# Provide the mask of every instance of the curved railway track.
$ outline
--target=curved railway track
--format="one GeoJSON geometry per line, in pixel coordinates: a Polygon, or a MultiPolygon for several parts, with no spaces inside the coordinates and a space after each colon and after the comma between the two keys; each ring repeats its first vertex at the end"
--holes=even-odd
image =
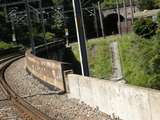
{"type": "Polygon", "coordinates": [[[16,94],[8,84],[5,78],[5,75],[4,75],[7,68],[15,61],[25,56],[23,55],[17,55],[19,56],[15,55],[17,56],[13,56],[0,61],[0,63],[3,63],[3,65],[0,69],[0,86],[2,89],[5,95],[8,98],[9,102],[10,100],[19,112],[24,120],[54,120],[52,119],[34,107],[23,99],[23,98],[16,94]]]}

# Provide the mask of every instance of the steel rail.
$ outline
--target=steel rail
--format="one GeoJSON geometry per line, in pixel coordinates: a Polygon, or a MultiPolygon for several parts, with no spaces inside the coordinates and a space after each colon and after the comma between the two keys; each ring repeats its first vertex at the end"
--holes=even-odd
{"type": "Polygon", "coordinates": [[[17,109],[21,114],[24,119],[27,120],[56,120],[49,117],[45,114],[40,111],[36,108],[30,104],[21,97],[14,92],[16,91],[13,91],[13,90],[8,84],[5,78],[5,72],[8,67],[15,61],[19,59],[24,57],[24,55],[22,55],[14,58],[12,58],[6,62],[5,63],[0,70],[0,87],[2,87],[2,89],[6,96],[8,100],[10,100],[17,109]]]}

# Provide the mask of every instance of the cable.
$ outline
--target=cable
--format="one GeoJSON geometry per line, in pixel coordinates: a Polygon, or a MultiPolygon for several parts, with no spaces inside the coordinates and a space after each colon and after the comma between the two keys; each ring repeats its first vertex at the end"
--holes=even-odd
{"type": "Polygon", "coordinates": [[[89,0],[87,1],[83,4],[82,3],[82,7],[84,7],[93,0],[89,0]]]}

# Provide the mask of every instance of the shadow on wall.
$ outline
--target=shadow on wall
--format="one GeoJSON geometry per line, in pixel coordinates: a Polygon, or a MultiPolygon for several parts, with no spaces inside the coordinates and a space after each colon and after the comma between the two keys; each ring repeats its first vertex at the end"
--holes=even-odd
{"type": "Polygon", "coordinates": [[[52,60],[57,60],[58,61],[65,62],[64,58],[65,54],[64,56],[65,52],[65,48],[66,50],[65,46],[60,46],[60,50],[58,47],[50,48],[44,47],[44,51],[42,51],[38,53],[37,54],[38,57],[44,58],[52,60]]]}
{"type": "MultiPolygon", "coordinates": [[[[118,21],[118,14],[117,13],[114,13],[110,14],[103,19],[104,25],[104,30],[106,35],[118,34],[118,23],[117,25],[118,21]]],[[[124,18],[121,14],[120,16],[120,20],[121,22],[125,19],[124,18]]]]}
{"type": "Polygon", "coordinates": [[[71,66],[75,74],[77,74],[81,75],[81,67],[80,63],[76,58],[70,47],[65,50],[65,54],[63,55],[65,55],[64,59],[65,57],[65,62],[71,63],[71,66]]]}
{"type": "Polygon", "coordinates": [[[47,48],[44,46],[41,50],[37,51],[37,54],[35,54],[39,57],[51,60],[55,60],[60,61],[65,63],[69,63],[69,66],[67,66],[67,69],[71,69],[73,70],[75,74],[77,74],[81,75],[81,67],[80,63],[76,58],[70,47],[65,47],[65,44],[62,44],[62,45],[51,47],[53,48],[48,48],[48,51],[47,48]]]}

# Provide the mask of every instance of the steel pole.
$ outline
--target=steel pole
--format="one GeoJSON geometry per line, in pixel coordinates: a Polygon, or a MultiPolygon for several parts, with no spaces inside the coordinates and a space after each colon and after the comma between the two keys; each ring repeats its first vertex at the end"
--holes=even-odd
{"type": "MultiPolygon", "coordinates": [[[[84,34],[85,40],[87,40],[87,36],[86,33],[84,20],[82,6],[80,10],[81,11],[81,15],[82,23],[84,34]]],[[[79,0],[80,2],[82,1],[80,0],[79,0]]],[[[80,4],[81,6],[81,3],[80,4]]]]}
{"type": "Polygon", "coordinates": [[[40,17],[41,27],[42,25],[43,38],[44,41],[47,54],[47,57],[49,57],[49,53],[47,44],[46,35],[46,30],[45,26],[44,17],[42,9],[42,0],[40,0],[39,3],[40,17]]]}
{"type": "Polygon", "coordinates": [[[99,37],[98,28],[97,17],[96,12],[96,8],[93,8],[94,12],[94,21],[96,33],[97,37],[99,37]]]}
{"type": "Polygon", "coordinates": [[[130,5],[131,13],[131,17],[132,25],[134,22],[134,15],[133,6],[133,2],[134,1],[130,0],[130,5]]]}
{"type": "Polygon", "coordinates": [[[127,0],[123,0],[123,4],[125,16],[125,29],[128,34],[128,25],[127,14],[126,1],[127,0]]]}
{"type": "Polygon", "coordinates": [[[98,9],[99,13],[100,21],[101,26],[102,36],[105,37],[104,28],[102,15],[101,6],[99,1],[98,4],[98,9]]]}
{"type": "Polygon", "coordinates": [[[117,9],[118,21],[118,31],[120,35],[122,34],[121,29],[121,24],[120,13],[119,4],[119,0],[116,0],[117,9]]]}
{"type": "Polygon", "coordinates": [[[25,4],[27,14],[27,18],[28,26],[30,37],[31,42],[32,52],[35,56],[36,53],[35,48],[35,42],[33,36],[33,29],[31,21],[31,17],[30,13],[29,2],[28,0],[25,0],[26,3],[25,4]]]}
{"type": "Polygon", "coordinates": [[[15,26],[13,18],[11,18],[11,22],[12,30],[12,41],[15,42],[16,42],[15,27],[15,26]]]}
{"type": "Polygon", "coordinates": [[[6,22],[8,22],[8,15],[7,11],[6,0],[4,1],[5,3],[4,10],[6,22]]]}
{"type": "Polygon", "coordinates": [[[62,11],[62,15],[64,26],[65,35],[66,41],[66,46],[69,47],[69,32],[67,23],[66,18],[66,14],[65,16],[64,9],[65,9],[63,5],[62,11]]]}
{"type": "Polygon", "coordinates": [[[86,46],[85,39],[86,41],[85,35],[83,21],[82,15],[83,13],[82,14],[81,1],[79,0],[72,0],[73,4],[74,13],[76,28],[78,42],[79,46],[80,56],[81,65],[82,75],[85,76],[89,76],[89,71],[88,60],[86,46]]]}

